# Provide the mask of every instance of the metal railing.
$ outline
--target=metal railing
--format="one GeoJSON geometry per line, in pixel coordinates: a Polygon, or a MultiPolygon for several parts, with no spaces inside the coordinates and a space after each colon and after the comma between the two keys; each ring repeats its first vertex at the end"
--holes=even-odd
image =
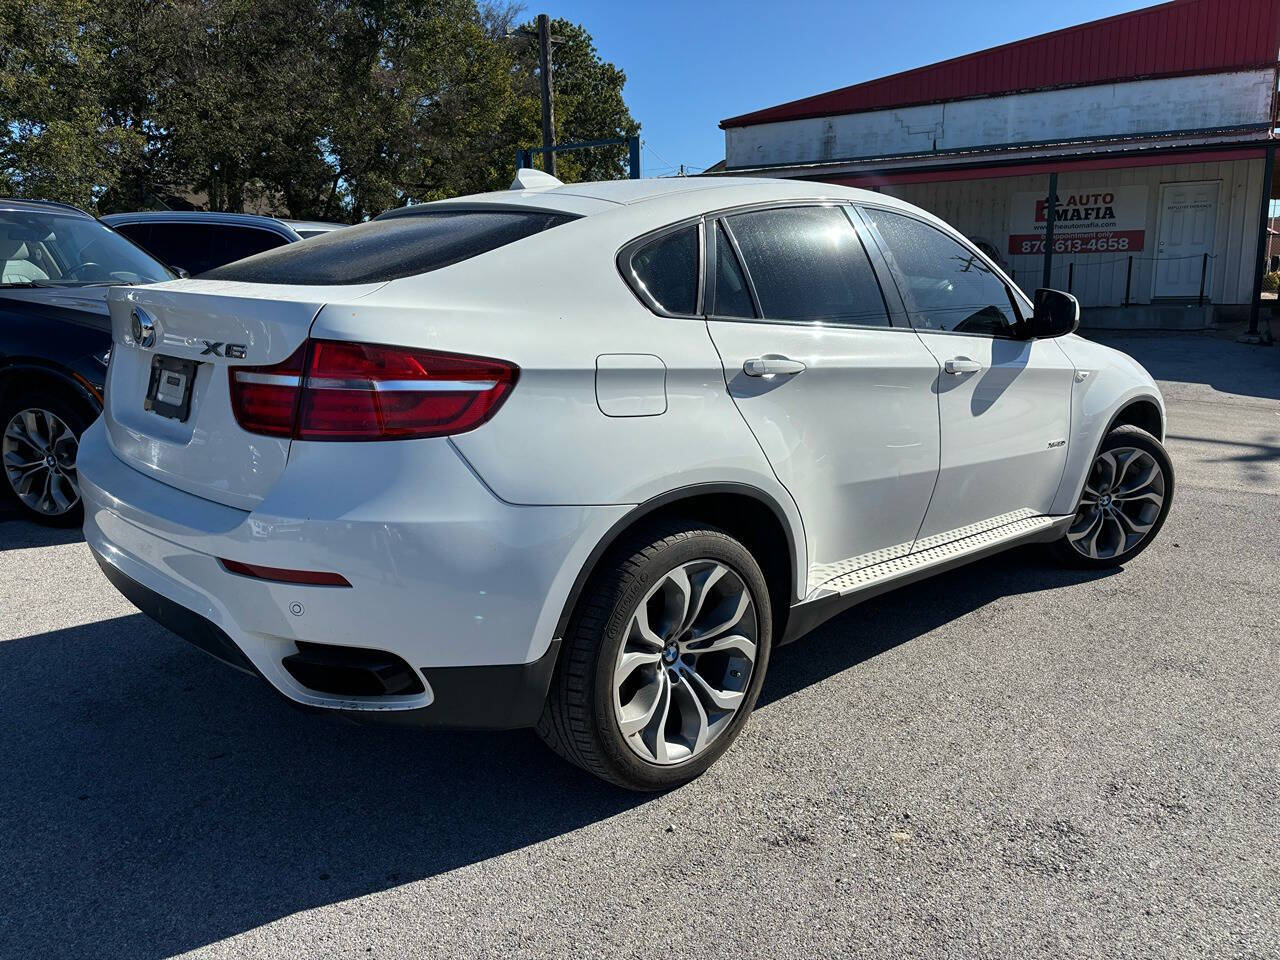
{"type": "MultiPolygon", "coordinates": [[[[1051,285],[1072,294],[1091,276],[1105,268],[1113,268],[1123,263],[1125,274],[1125,286],[1123,306],[1131,306],[1134,301],[1135,266],[1150,264],[1154,270],[1160,266],[1191,260],[1199,261],[1200,269],[1198,292],[1195,296],[1186,298],[1195,300],[1202,307],[1210,294],[1211,269],[1212,261],[1218,259],[1216,255],[1206,253],[1180,257],[1124,255],[1095,260],[1091,258],[1087,260],[1067,259],[1060,254],[1053,263],[1051,285]]],[[[1011,272],[1015,279],[1029,280],[1032,272],[1028,269],[1011,272]]],[[[1042,279],[1037,271],[1034,276],[1037,283],[1042,279]]],[[[1105,282],[1114,283],[1112,274],[1105,282]]]]}

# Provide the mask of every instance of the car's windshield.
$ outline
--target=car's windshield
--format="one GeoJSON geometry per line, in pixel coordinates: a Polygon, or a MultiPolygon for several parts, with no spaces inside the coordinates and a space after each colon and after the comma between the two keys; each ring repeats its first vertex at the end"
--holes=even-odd
{"type": "Polygon", "coordinates": [[[142,284],[174,279],[174,275],[160,262],[100,222],[85,217],[48,211],[0,211],[0,287],[53,286],[60,287],[111,284],[142,284]]]}

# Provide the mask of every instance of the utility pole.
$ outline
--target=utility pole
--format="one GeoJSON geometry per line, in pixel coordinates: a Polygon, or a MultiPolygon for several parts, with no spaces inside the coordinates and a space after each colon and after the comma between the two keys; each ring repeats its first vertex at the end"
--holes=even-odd
{"type": "Polygon", "coordinates": [[[537,30],[539,46],[539,59],[542,115],[542,132],[544,167],[545,171],[552,176],[556,176],[556,158],[554,150],[554,110],[552,98],[552,43],[549,18],[545,13],[537,16],[537,30]]]}
{"type": "Polygon", "coordinates": [[[1052,285],[1052,270],[1054,234],[1056,219],[1058,176],[1057,172],[1052,172],[1049,179],[1049,191],[1046,208],[1047,217],[1046,222],[1044,259],[1043,264],[1042,287],[1049,289],[1052,285]]]}
{"type": "Polygon", "coordinates": [[[1241,338],[1245,342],[1259,343],[1261,339],[1259,322],[1260,318],[1262,285],[1266,266],[1268,228],[1270,224],[1270,209],[1276,158],[1276,144],[1274,140],[1268,144],[1265,156],[1260,215],[1259,232],[1256,250],[1254,280],[1252,290],[1248,332],[1241,338]]]}

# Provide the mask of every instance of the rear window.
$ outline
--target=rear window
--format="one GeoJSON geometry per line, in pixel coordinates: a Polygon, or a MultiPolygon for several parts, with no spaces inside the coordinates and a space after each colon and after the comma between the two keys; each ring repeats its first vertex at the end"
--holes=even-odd
{"type": "Polygon", "coordinates": [[[421,274],[454,264],[570,221],[577,216],[540,211],[443,211],[397,216],[384,220],[376,220],[311,238],[307,242],[287,245],[203,273],[204,278],[260,283],[333,285],[381,282],[421,274]]]}

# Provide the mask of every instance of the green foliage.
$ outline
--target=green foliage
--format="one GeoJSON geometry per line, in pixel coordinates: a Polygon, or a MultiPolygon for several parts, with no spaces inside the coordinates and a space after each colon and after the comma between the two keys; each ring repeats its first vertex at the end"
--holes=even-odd
{"type": "Polygon", "coordinates": [[[1275,293],[1280,292],[1280,272],[1267,272],[1263,277],[1262,288],[1264,292],[1275,293]]]}
{"type": "Polygon", "coordinates": [[[93,4],[84,0],[0,0],[0,193],[61,200],[90,207],[100,186],[117,180],[123,168],[140,156],[144,140],[136,131],[114,122],[106,113],[107,44],[100,24],[92,23],[93,4]]]}
{"type": "MultiPolygon", "coordinates": [[[[64,200],[102,211],[188,204],[219,210],[265,210],[299,217],[358,220],[398,205],[507,186],[516,148],[541,142],[536,43],[512,31],[520,7],[463,0],[117,0],[99,5],[82,0],[0,0],[0,193],[64,200]]],[[[622,98],[623,72],[600,59],[585,28],[562,20],[554,23],[557,133],[560,141],[621,137],[639,131],[622,98]]],[[[561,155],[559,174],[563,180],[625,176],[626,150],[622,148],[561,155]]]]}

